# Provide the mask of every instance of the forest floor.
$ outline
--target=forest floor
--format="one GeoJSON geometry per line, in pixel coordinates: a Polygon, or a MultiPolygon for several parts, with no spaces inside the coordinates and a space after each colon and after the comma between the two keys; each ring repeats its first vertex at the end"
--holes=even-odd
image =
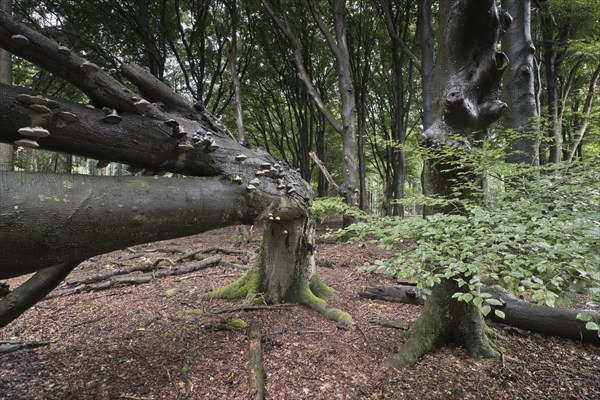
{"type": "MultiPolygon", "coordinates": [[[[385,359],[403,345],[403,330],[378,326],[371,321],[386,319],[413,320],[419,313],[421,307],[362,298],[358,294],[364,287],[394,283],[383,275],[357,271],[359,267],[380,257],[381,252],[373,246],[337,243],[330,239],[319,239],[317,255],[319,275],[338,292],[341,300],[336,306],[352,314],[355,324],[350,330],[341,330],[317,313],[297,305],[258,309],[243,309],[241,302],[201,300],[200,294],[239,278],[243,269],[220,265],[178,276],[156,278],[146,284],[118,286],[104,290],[67,295],[43,301],[0,332],[0,342],[20,342],[40,345],[0,355],[0,399],[135,399],[248,399],[248,339],[246,330],[228,327],[232,320],[256,321],[261,330],[267,399],[600,399],[600,347],[532,333],[493,323],[492,328],[506,338],[498,343],[507,350],[501,360],[470,360],[463,349],[449,346],[425,356],[416,366],[398,371],[386,366],[385,359]]],[[[221,254],[223,260],[236,264],[251,264],[257,253],[261,235],[256,229],[250,243],[241,242],[231,227],[188,238],[143,245],[97,257],[79,266],[67,279],[79,278],[138,264],[149,265],[162,258],[164,263],[177,260],[185,252],[213,248],[242,250],[236,254],[221,254]]],[[[199,263],[193,259],[182,264],[199,263]]]]}

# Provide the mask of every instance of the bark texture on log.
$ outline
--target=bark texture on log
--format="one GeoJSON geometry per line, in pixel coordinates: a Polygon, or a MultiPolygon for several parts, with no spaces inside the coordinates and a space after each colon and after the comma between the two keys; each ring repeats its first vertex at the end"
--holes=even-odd
{"type": "Polygon", "coordinates": [[[281,202],[279,197],[260,196],[235,183],[225,182],[220,178],[98,177],[50,174],[37,174],[0,172],[0,279],[8,278],[33,272],[51,265],[63,263],[78,263],[92,256],[137,244],[191,235],[239,223],[252,223],[263,215],[264,210],[277,205],[272,211],[288,217],[295,209],[293,203],[281,202]]]}
{"type": "Polygon", "coordinates": [[[250,323],[248,330],[249,344],[249,376],[248,378],[249,394],[250,399],[261,400],[265,399],[265,378],[262,360],[262,350],[260,330],[257,323],[254,321],[250,323]]]}
{"type": "MultiPolygon", "coordinates": [[[[600,344],[600,337],[597,331],[588,330],[585,328],[586,322],[577,319],[577,315],[582,311],[573,309],[563,308],[551,308],[541,305],[534,304],[517,298],[500,286],[495,286],[483,290],[502,302],[504,306],[496,307],[500,309],[506,314],[504,319],[499,318],[494,315],[490,315],[494,321],[531,331],[585,342],[600,344]]],[[[593,311],[587,311],[596,321],[600,321],[600,313],[593,311]]]]}

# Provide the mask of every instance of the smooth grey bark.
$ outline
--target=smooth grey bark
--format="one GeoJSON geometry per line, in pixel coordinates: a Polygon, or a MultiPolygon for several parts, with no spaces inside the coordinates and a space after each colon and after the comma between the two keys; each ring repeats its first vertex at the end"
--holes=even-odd
{"type": "MultiPolygon", "coordinates": [[[[490,124],[499,119],[507,105],[498,99],[502,75],[507,66],[508,60],[505,54],[497,51],[496,46],[501,34],[509,26],[511,19],[510,15],[497,7],[494,0],[441,0],[440,5],[440,21],[438,33],[436,64],[434,78],[434,123],[420,136],[420,143],[426,153],[424,181],[425,194],[449,198],[463,184],[471,185],[479,180],[473,170],[463,165],[457,167],[461,152],[467,152],[483,139],[490,124]]],[[[397,368],[413,364],[424,354],[449,341],[464,346],[472,357],[495,357],[499,355],[487,337],[485,324],[478,306],[472,303],[460,302],[452,298],[453,293],[466,291],[465,287],[459,287],[454,280],[443,280],[433,287],[421,314],[407,334],[409,338],[399,353],[393,356],[388,362],[397,368]]],[[[454,207],[426,209],[425,215],[437,212],[457,212],[454,207]]],[[[463,191],[463,196],[469,196],[468,192],[463,191]]]]}
{"type": "Polygon", "coordinates": [[[548,161],[555,164],[560,163],[562,156],[562,138],[560,122],[559,122],[557,81],[558,75],[554,45],[554,33],[556,26],[554,19],[547,8],[548,6],[546,1],[542,2],[543,8],[542,29],[542,33],[544,44],[543,60],[545,69],[548,121],[549,124],[547,134],[549,141],[549,156],[548,161]]]}
{"type": "Polygon", "coordinates": [[[284,208],[270,211],[286,218],[291,212],[295,203],[279,203],[277,196],[268,196],[249,191],[242,185],[232,182],[223,182],[220,177],[192,178],[142,177],[98,177],[74,175],[14,173],[2,172],[0,178],[0,280],[30,273],[57,264],[78,263],[90,257],[137,244],[191,235],[238,223],[253,223],[268,208],[278,203],[284,208]]]}
{"type": "MultiPolygon", "coordinates": [[[[12,55],[7,51],[0,49],[0,83],[11,85],[12,83],[12,55]]],[[[0,171],[9,171],[13,169],[13,162],[14,150],[12,145],[0,143],[0,171]]],[[[12,0],[0,0],[0,10],[10,15],[12,12],[12,0]]]]}
{"type": "MultiPolygon", "coordinates": [[[[406,152],[404,148],[406,136],[404,124],[404,114],[405,110],[404,97],[404,90],[403,49],[407,48],[397,29],[394,25],[392,15],[391,4],[382,6],[387,29],[391,42],[392,61],[393,65],[395,114],[392,118],[393,123],[392,130],[392,137],[394,141],[399,147],[394,146],[392,153],[393,179],[391,185],[391,200],[400,200],[404,198],[404,188],[406,173],[406,152]]],[[[404,206],[400,204],[394,204],[392,207],[392,215],[397,216],[404,217],[404,206]]]]}
{"type": "Polygon", "coordinates": [[[510,163],[521,163],[533,166],[539,166],[539,148],[538,131],[536,127],[537,111],[535,89],[534,64],[534,55],[535,49],[531,36],[530,25],[531,21],[530,0],[502,0],[502,7],[506,9],[513,18],[513,22],[504,35],[502,41],[502,50],[507,56],[510,62],[503,79],[502,99],[507,103],[508,107],[503,118],[504,128],[511,130],[508,152],[505,160],[510,163]]]}
{"type": "Polygon", "coordinates": [[[419,20],[418,30],[421,40],[422,62],[422,66],[420,70],[421,74],[423,97],[423,128],[426,129],[433,123],[433,77],[435,65],[434,36],[431,0],[419,0],[418,6],[419,16],[419,20]]]}
{"type": "Polygon", "coordinates": [[[587,130],[590,121],[590,117],[594,95],[596,89],[596,85],[600,76],[600,63],[596,68],[592,75],[589,86],[588,91],[582,112],[583,116],[579,125],[577,136],[574,139],[570,150],[565,159],[568,162],[572,161],[575,154],[587,130]]]}

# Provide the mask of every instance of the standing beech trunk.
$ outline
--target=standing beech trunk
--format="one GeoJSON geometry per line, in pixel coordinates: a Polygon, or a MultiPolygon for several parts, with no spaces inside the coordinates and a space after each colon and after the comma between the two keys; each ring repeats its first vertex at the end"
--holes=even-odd
{"type": "MultiPolygon", "coordinates": [[[[476,181],[475,173],[467,167],[457,170],[453,153],[469,151],[476,141],[484,137],[489,125],[498,119],[506,108],[506,104],[498,100],[501,78],[508,63],[506,55],[495,50],[500,35],[512,21],[510,15],[498,9],[494,0],[441,0],[440,5],[440,21],[434,82],[434,123],[421,135],[420,142],[427,154],[424,177],[425,194],[447,197],[462,183],[468,184],[476,181]]],[[[432,288],[422,313],[408,333],[408,339],[401,351],[390,359],[388,363],[397,368],[413,364],[425,353],[448,341],[452,341],[466,348],[472,357],[495,357],[499,355],[486,335],[486,326],[479,308],[471,302],[460,302],[452,298],[454,293],[466,291],[464,287],[460,288],[454,280],[443,280],[432,288]]],[[[450,208],[443,210],[426,209],[426,214],[455,210],[450,208]]]]}
{"type": "Polygon", "coordinates": [[[434,51],[434,35],[431,6],[432,0],[419,0],[418,8],[419,12],[418,25],[418,29],[421,41],[422,61],[421,73],[423,97],[423,126],[425,130],[433,123],[433,75],[435,66],[434,51]]]}
{"type": "Polygon", "coordinates": [[[542,10],[543,14],[542,23],[542,30],[544,45],[543,60],[545,69],[546,77],[547,107],[548,113],[548,127],[549,155],[548,161],[555,164],[560,163],[562,156],[562,143],[561,128],[559,120],[558,103],[558,92],[557,87],[558,75],[555,50],[554,45],[554,32],[556,29],[556,24],[554,18],[548,9],[549,6],[547,0],[542,2],[542,10]]]}
{"type": "Polygon", "coordinates": [[[509,134],[511,138],[506,158],[507,163],[521,163],[533,166],[539,166],[539,148],[538,133],[536,126],[537,111],[535,94],[534,59],[535,48],[530,34],[530,0],[503,0],[502,5],[513,18],[513,22],[503,37],[502,44],[502,49],[506,54],[510,61],[503,80],[504,84],[502,96],[508,107],[503,119],[504,128],[512,130],[509,134]]]}
{"type": "Polygon", "coordinates": [[[97,159],[102,163],[121,162],[146,170],[147,174],[169,171],[197,178],[119,177],[91,177],[12,173],[0,174],[0,279],[38,271],[30,280],[0,300],[0,322],[5,325],[60,282],[69,271],[86,258],[134,244],[185,236],[239,223],[250,224],[266,219],[268,225],[259,262],[248,274],[271,302],[296,300],[321,312],[345,326],[351,323],[350,315],[330,308],[317,295],[332,297],[332,291],[316,276],[314,268],[314,225],[308,220],[311,200],[310,187],[298,173],[261,150],[250,150],[240,145],[224,127],[199,105],[192,105],[144,69],[134,64],[121,63],[121,74],[134,84],[145,99],[119,83],[95,65],[76,55],[69,50],[0,12],[0,46],[64,79],[85,93],[96,106],[113,110],[109,112],[56,98],[45,97],[25,89],[0,84],[0,142],[75,154],[97,159]]]}
{"type": "MultiPolygon", "coordinates": [[[[0,49],[0,83],[11,85],[12,81],[12,65],[11,54],[4,50],[0,49]]],[[[0,143],[0,171],[9,171],[13,169],[13,159],[14,153],[13,146],[8,144],[0,143]]],[[[12,0],[0,0],[0,9],[10,15],[12,11],[12,0]]]]}

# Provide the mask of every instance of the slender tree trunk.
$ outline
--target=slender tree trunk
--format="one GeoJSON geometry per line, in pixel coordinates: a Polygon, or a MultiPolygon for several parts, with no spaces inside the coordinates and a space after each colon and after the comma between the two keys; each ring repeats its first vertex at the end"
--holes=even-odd
{"type": "Polygon", "coordinates": [[[508,134],[511,138],[506,159],[508,163],[521,163],[533,166],[539,166],[539,146],[538,133],[536,126],[537,111],[535,94],[534,61],[535,48],[532,41],[530,30],[530,0],[503,0],[502,5],[510,14],[514,20],[502,39],[502,48],[508,57],[510,62],[504,77],[504,84],[502,96],[508,107],[503,119],[504,127],[512,131],[508,134]]]}
{"type": "MultiPolygon", "coordinates": [[[[450,198],[461,183],[474,184],[478,178],[470,167],[462,165],[458,169],[456,161],[460,161],[460,152],[468,152],[484,135],[489,125],[498,119],[506,108],[506,104],[498,100],[502,74],[507,66],[508,60],[505,54],[495,51],[501,33],[510,25],[511,16],[496,7],[494,0],[441,0],[440,5],[440,21],[434,83],[435,92],[434,111],[434,123],[421,135],[420,144],[427,150],[424,179],[425,194],[450,198]]],[[[388,363],[397,368],[413,364],[425,353],[448,341],[452,341],[466,348],[472,357],[495,357],[499,354],[493,347],[486,335],[486,327],[479,307],[471,302],[460,302],[452,297],[454,293],[466,291],[465,287],[459,287],[454,280],[443,280],[432,288],[431,294],[427,299],[422,313],[408,333],[409,338],[399,353],[393,356],[388,363]]],[[[426,215],[435,212],[456,212],[454,206],[443,209],[427,209],[426,215]]],[[[463,190],[463,196],[470,195],[463,190]]]]}
{"type": "Polygon", "coordinates": [[[582,111],[583,116],[579,126],[577,135],[573,141],[571,148],[565,160],[569,162],[572,161],[577,149],[581,147],[581,142],[585,134],[590,121],[590,115],[592,107],[592,104],[597,82],[600,76],[600,63],[596,68],[592,75],[589,86],[588,91],[584,105],[583,112],[582,111]]]}
{"type": "Polygon", "coordinates": [[[554,43],[554,38],[553,34],[556,29],[554,19],[547,9],[542,20],[542,29],[544,44],[544,54],[543,58],[544,62],[546,77],[547,104],[548,114],[548,122],[549,156],[548,161],[555,164],[560,162],[562,157],[562,146],[561,127],[559,122],[558,107],[557,77],[558,73],[556,69],[554,43]]]}
{"type": "MultiPolygon", "coordinates": [[[[0,83],[11,85],[12,83],[12,54],[0,48],[0,83]]],[[[13,168],[13,161],[14,153],[13,146],[9,144],[0,143],[0,171],[11,171],[13,168]]],[[[0,0],[0,9],[8,14],[12,14],[12,0],[0,0]]]]}
{"type": "Polygon", "coordinates": [[[241,87],[237,65],[237,14],[237,0],[230,0],[227,4],[229,9],[229,13],[231,20],[231,26],[228,57],[230,66],[230,71],[232,79],[232,83],[234,90],[236,116],[237,138],[239,143],[245,143],[245,131],[243,119],[243,111],[241,93],[241,87]]]}
{"type": "Polygon", "coordinates": [[[433,75],[435,66],[434,49],[434,36],[431,0],[419,0],[418,8],[419,12],[419,24],[418,28],[421,40],[422,61],[421,74],[423,97],[423,126],[425,130],[433,123],[433,75]]]}

